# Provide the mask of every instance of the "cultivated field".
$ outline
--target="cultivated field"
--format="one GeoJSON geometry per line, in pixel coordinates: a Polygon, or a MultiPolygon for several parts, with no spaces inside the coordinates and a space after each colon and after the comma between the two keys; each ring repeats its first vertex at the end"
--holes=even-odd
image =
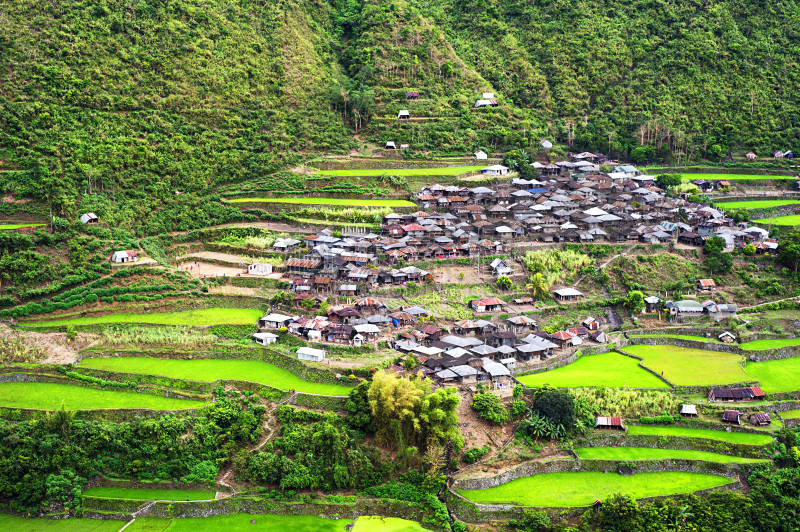
{"type": "Polygon", "coordinates": [[[126,314],[116,314],[87,318],[79,318],[26,323],[23,325],[35,326],[83,325],[87,324],[120,323],[134,324],[138,323],[168,325],[214,325],[237,324],[253,324],[263,315],[262,311],[251,309],[229,308],[209,308],[203,309],[166,313],[126,314]]]}
{"type": "Polygon", "coordinates": [[[592,387],[597,386],[643,388],[668,388],[669,386],[662,380],[638,366],[639,360],[616,353],[605,353],[601,354],[583,356],[573,363],[554,370],[518,377],[520,381],[528,387],[538,387],[544,384],[548,384],[562,388],[592,387]]]}
{"type": "Polygon", "coordinates": [[[263,202],[278,203],[301,204],[327,205],[346,206],[375,207],[413,207],[417,204],[404,200],[374,200],[352,199],[324,198],[316,198],[312,197],[304,198],[265,198],[255,197],[253,198],[240,198],[228,200],[233,203],[238,202],[263,202]]]}
{"type": "Polygon", "coordinates": [[[215,491],[210,491],[170,489],[140,489],[118,488],[91,488],[83,492],[82,495],[95,497],[138,500],[169,500],[180,501],[193,500],[213,500],[215,497],[215,491]]]}
{"type": "Polygon", "coordinates": [[[734,432],[727,432],[723,430],[699,429],[679,427],[670,427],[647,425],[642,425],[636,426],[630,425],[627,432],[632,435],[650,435],[665,436],[688,437],[709,439],[732,443],[751,445],[765,445],[774,439],[768,435],[734,432]]]}
{"type": "Polygon", "coordinates": [[[289,371],[261,361],[227,360],[177,360],[146,358],[88,358],[81,362],[81,367],[128,373],[159,375],[173,378],[211,382],[220,379],[249,381],[263,384],[283,390],[294,390],[310,394],[347,396],[353,388],[339,385],[309,382],[301,379],[289,371]]]}
{"type": "Polygon", "coordinates": [[[796,179],[790,176],[783,176],[757,175],[737,174],[694,173],[690,174],[683,174],[683,181],[706,180],[726,180],[730,181],[745,180],[764,180],[787,179],[796,179]]]}
{"type": "Polygon", "coordinates": [[[374,516],[364,516],[358,518],[353,529],[354,532],[424,532],[428,529],[423,528],[419,523],[398,518],[374,516]]]}
{"type": "Polygon", "coordinates": [[[713,203],[717,207],[728,209],[755,209],[776,207],[785,205],[798,204],[800,201],[786,200],[761,200],[763,201],[754,200],[752,201],[739,201],[729,202],[713,203]]]}
{"type": "Polygon", "coordinates": [[[581,459],[616,460],[624,461],[643,460],[690,459],[721,463],[744,463],[763,462],[768,460],[745,458],[703,451],[665,449],[634,447],[591,447],[587,448],[576,448],[575,452],[581,459]]]}
{"type": "Polygon", "coordinates": [[[252,532],[268,530],[276,532],[340,532],[344,530],[344,526],[350,519],[336,520],[307,515],[276,515],[234,514],[229,516],[218,516],[203,518],[183,518],[174,520],[157,518],[138,518],[127,528],[125,532],[252,532]],[[255,524],[250,523],[255,520],[255,524]]]}
{"type": "Polygon", "coordinates": [[[758,380],[762,389],[767,393],[783,392],[800,390],[800,383],[797,376],[800,375],[800,357],[793,357],[778,360],[759,362],[749,362],[746,366],[746,370],[754,379],[758,380]]]}
{"type": "Polygon", "coordinates": [[[782,418],[785,419],[800,419],[800,409],[794,409],[796,410],[792,410],[784,411],[779,413],[782,418]]]}
{"type": "Polygon", "coordinates": [[[480,166],[464,166],[440,168],[391,169],[365,169],[343,170],[329,170],[317,172],[319,175],[342,176],[363,176],[365,177],[386,175],[417,176],[450,176],[473,172],[478,172],[487,165],[480,166]]]}
{"type": "Polygon", "coordinates": [[[106,390],[64,384],[29,382],[10,382],[0,384],[0,406],[31,409],[55,410],[61,407],[62,401],[67,410],[82,410],[128,408],[139,408],[157,410],[180,410],[200,407],[209,403],[197,401],[167,398],[150,394],[128,391],[106,390]]]}
{"type": "Polygon", "coordinates": [[[689,340],[703,342],[710,342],[721,343],[715,337],[707,338],[698,336],[682,335],[671,335],[669,334],[663,335],[634,334],[628,336],[632,338],[650,337],[667,338],[671,338],[689,340]]]}
{"type": "Polygon", "coordinates": [[[589,506],[597,499],[603,500],[616,493],[622,493],[637,498],[687,493],[728,484],[731,480],[723,476],[694,473],[670,472],[640,473],[630,476],[597,472],[578,472],[576,473],[551,473],[522,478],[493,488],[478,490],[457,490],[458,493],[472,501],[480,503],[510,503],[521,506],[562,507],[589,506]]]}
{"type": "Polygon", "coordinates": [[[11,230],[28,227],[37,227],[46,225],[41,223],[39,224],[0,224],[0,230],[11,230]]]}
{"type": "Polygon", "coordinates": [[[791,226],[800,225],[800,215],[792,215],[788,216],[777,217],[766,219],[753,220],[754,222],[765,223],[770,223],[774,225],[787,226],[791,226]]]}
{"type": "Polygon", "coordinates": [[[740,344],[740,348],[744,350],[762,350],[780,348],[784,347],[800,345],[800,338],[794,338],[792,339],[769,339],[752,341],[740,344]]]}
{"type": "Polygon", "coordinates": [[[744,382],[753,380],[751,376],[746,373],[738,363],[741,359],[740,355],[736,354],[685,348],[668,345],[651,346],[647,345],[632,345],[624,348],[626,352],[644,358],[643,365],[662,375],[677,385],[711,385],[744,382]]]}
{"type": "Polygon", "coordinates": [[[5,532],[116,532],[123,526],[124,522],[113,520],[101,520],[81,518],[74,518],[54,520],[41,518],[26,518],[14,516],[6,514],[0,514],[0,528],[5,532]]]}

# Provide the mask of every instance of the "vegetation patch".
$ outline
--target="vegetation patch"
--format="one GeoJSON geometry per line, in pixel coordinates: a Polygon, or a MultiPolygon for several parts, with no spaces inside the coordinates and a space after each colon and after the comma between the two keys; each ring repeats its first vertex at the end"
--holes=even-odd
{"type": "Polygon", "coordinates": [[[669,345],[632,345],[624,348],[626,352],[644,358],[643,364],[649,368],[661,374],[676,385],[709,385],[744,382],[753,380],[738,363],[741,359],[740,354],[692,349],[669,345]]]}
{"type": "Polygon", "coordinates": [[[762,389],[767,393],[771,393],[793,391],[800,389],[800,383],[798,383],[798,375],[800,375],[800,358],[796,357],[793,357],[784,359],[760,362],[749,362],[746,366],[746,370],[754,379],[758,380],[762,389]]]}
{"type": "Polygon", "coordinates": [[[301,379],[291,372],[268,363],[259,361],[229,360],[175,360],[148,358],[94,358],[81,361],[81,367],[127,373],[158,375],[173,378],[211,382],[220,379],[249,381],[263,384],[283,390],[295,390],[300,392],[323,395],[347,396],[353,388],[339,385],[309,382],[301,379]]]}
{"type": "Polygon", "coordinates": [[[415,204],[406,200],[371,200],[357,199],[319,198],[310,197],[302,198],[240,198],[228,200],[233,203],[238,202],[261,202],[278,203],[301,204],[338,205],[347,206],[384,207],[415,207],[415,204]]]}
{"type": "Polygon", "coordinates": [[[774,225],[787,226],[795,226],[800,225],[800,215],[789,215],[791,216],[786,216],[763,219],[753,220],[754,222],[763,223],[770,223],[774,225]]]}
{"type": "Polygon", "coordinates": [[[122,526],[121,522],[116,520],[101,520],[82,518],[74,518],[54,520],[41,518],[26,518],[5,514],[0,514],[0,526],[6,532],[117,532],[122,526]]]}
{"type": "Polygon", "coordinates": [[[406,176],[452,176],[466,173],[479,172],[484,166],[463,166],[439,168],[388,169],[370,169],[336,170],[319,172],[319,175],[340,176],[363,176],[367,177],[376,176],[381,176],[384,174],[406,176]]]}
{"type": "Polygon", "coordinates": [[[791,339],[769,339],[752,341],[740,344],[740,348],[744,350],[765,350],[800,345],[800,338],[793,338],[791,339]]]}
{"type": "Polygon", "coordinates": [[[133,532],[196,532],[200,530],[210,532],[251,532],[255,530],[267,529],[276,531],[307,532],[341,532],[344,528],[344,523],[350,520],[341,521],[306,515],[271,515],[236,514],[228,516],[216,516],[204,518],[183,518],[174,520],[163,518],[138,518],[125,530],[133,532]],[[250,523],[255,520],[255,524],[250,523]]]}
{"type": "Polygon", "coordinates": [[[575,362],[566,366],[537,374],[517,377],[526,387],[540,387],[546,383],[556,387],[569,388],[599,386],[645,388],[669,388],[667,384],[656,376],[638,366],[639,360],[616,353],[605,353],[594,355],[587,355],[580,358],[575,362]]]}
{"type": "Polygon", "coordinates": [[[67,410],[85,410],[122,408],[127,409],[177,410],[202,407],[207,404],[203,402],[170,398],[149,394],[123,391],[101,390],[87,387],[62,384],[30,382],[11,382],[0,384],[0,406],[31,409],[56,410],[63,404],[67,410]]]}
{"type": "Polygon", "coordinates": [[[628,428],[628,434],[633,435],[650,435],[684,437],[711,439],[725,442],[749,445],[764,445],[772,441],[772,436],[766,435],[738,432],[727,432],[723,430],[702,429],[679,427],[671,427],[630,425],[628,428]]]}
{"type": "Polygon", "coordinates": [[[424,528],[416,522],[398,518],[374,516],[364,516],[358,518],[353,529],[356,532],[425,532],[428,530],[424,528]]]}
{"type": "Polygon", "coordinates": [[[694,473],[672,472],[640,473],[630,476],[597,472],[578,472],[574,473],[551,473],[522,478],[491,488],[480,490],[456,490],[459,494],[476,503],[510,503],[522,506],[551,507],[563,507],[588,506],[598,499],[602,500],[616,493],[621,493],[637,498],[687,493],[724,485],[732,482],[728,478],[716,475],[694,473]]]}
{"type": "Polygon", "coordinates": [[[209,308],[168,313],[116,314],[95,317],[27,323],[23,325],[38,327],[44,326],[77,325],[109,323],[141,323],[167,325],[204,325],[243,324],[254,323],[263,315],[262,311],[251,309],[223,308],[209,308]]]}
{"type": "Polygon", "coordinates": [[[768,460],[745,458],[703,451],[663,449],[638,447],[592,447],[588,448],[576,448],[575,452],[579,458],[586,459],[631,461],[642,460],[686,459],[722,463],[746,463],[763,462],[768,460]]]}
{"type": "Polygon", "coordinates": [[[217,492],[214,491],[168,489],[143,489],[121,488],[108,488],[100,487],[86,490],[81,494],[85,496],[108,498],[142,500],[164,500],[175,501],[198,500],[213,500],[217,492]]]}
{"type": "Polygon", "coordinates": [[[800,204],[800,201],[786,200],[754,200],[752,201],[739,201],[715,203],[714,206],[729,209],[756,209],[776,207],[795,204],[800,204]]]}

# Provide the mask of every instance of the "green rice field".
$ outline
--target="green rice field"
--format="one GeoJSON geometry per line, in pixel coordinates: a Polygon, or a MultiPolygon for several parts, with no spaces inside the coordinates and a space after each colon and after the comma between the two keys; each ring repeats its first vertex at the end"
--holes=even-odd
{"type": "Polygon", "coordinates": [[[779,348],[784,347],[800,345],[800,338],[795,338],[793,339],[770,339],[753,341],[740,344],[740,348],[744,350],[762,350],[779,348]]]}
{"type": "Polygon", "coordinates": [[[575,451],[578,456],[583,459],[610,460],[618,460],[622,461],[641,460],[686,459],[720,463],[750,463],[768,461],[764,459],[755,459],[738,457],[703,451],[648,448],[636,447],[590,447],[588,448],[576,448],[575,451]]]}
{"type": "Polygon", "coordinates": [[[252,381],[284,390],[291,390],[320,395],[347,396],[353,387],[304,381],[289,371],[261,361],[229,360],[178,360],[147,358],[89,358],[81,361],[81,367],[117,372],[165,376],[171,378],[211,382],[219,379],[252,381]]]}
{"type": "Polygon", "coordinates": [[[774,225],[785,226],[791,226],[800,225],[800,215],[789,215],[791,216],[786,216],[764,219],[754,220],[755,222],[764,223],[770,223],[774,225]]]}
{"type": "Polygon", "coordinates": [[[375,516],[364,516],[358,518],[353,529],[354,532],[425,532],[428,530],[423,527],[419,523],[398,518],[375,516]]]}
{"type": "Polygon", "coordinates": [[[65,384],[30,382],[10,382],[0,384],[0,405],[8,407],[51,410],[59,409],[63,403],[68,410],[85,410],[127,408],[139,408],[157,410],[178,410],[202,407],[208,403],[198,401],[168,398],[150,394],[128,391],[106,390],[65,384]]]}
{"type": "Polygon", "coordinates": [[[642,357],[644,365],[660,374],[676,385],[710,385],[745,382],[753,380],[738,363],[741,359],[741,355],[737,354],[686,348],[669,345],[631,345],[624,348],[625,352],[642,357]]]}
{"type": "Polygon", "coordinates": [[[483,165],[479,166],[463,166],[439,168],[390,169],[365,169],[343,170],[328,170],[317,172],[321,175],[338,176],[380,176],[384,174],[392,175],[411,176],[450,176],[473,172],[477,172],[489,165],[483,165]]]}
{"type": "Polygon", "coordinates": [[[493,488],[478,490],[455,490],[461,495],[472,501],[479,503],[509,503],[522,506],[553,507],[566,507],[589,506],[597,499],[604,499],[616,493],[622,493],[637,498],[687,493],[724,485],[733,481],[723,476],[694,473],[670,472],[638,473],[632,476],[627,476],[597,472],[567,472],[536,475],[515,480],[493,488]]]}
{"type": "Polygon", "coordinates": [[[573,363],[556,369],[535,374],[517,377],[527,387],[539,387],[544,384],[548,384],[562,388],[587,387],[598,386],[644,388],[668,388],[669,386],[662,380],[638,366],[639,360],[616,353],[608,353],[583,356],[573,363]]]}
{"type": "Polygon", "coordinates": [[[628,434],[633,435],[650,435],[684,437],[699,438],[715,440],[731,443],[750,445],[764,445],[770,442],[773,438],[766,434],[762,435],[758,434],[734,432],[727,432],[723,430],[701,429],[678,427],[669,427],[649,425],[628,425],[628,434]]]}
{"type": "Polygon", "coordinates": [[[774,176],[766,175],[730,174],[701,173],[694,173],[692,174],[683,174],[683,181],[706,180],[726,180],[730,181],[743,180],[762,180],[785,179],[796,179],[790,176],[784,176],[778,175],[774,176]]]}
{"type": "Polygon", "coordinates": [[[209,308],[167,313],[115,314],[95,317],[25,323],[22,325],[31,326],[45,326],[76,325],[110,323],[177,325],[214,325],[237,324],[253,324],[263,315],[262,311],[251,309],[223,308],[209,308]]]}
{"type": "Polygon", "coordinates": [[[95,497],[136,500],[165,500],[180,501],[193,500],[214,500],[216,492],[212,491],[169,489],[142,489],[120,488],[91,488],[83,492],[82,495],[95,497]]]}
{"type": "Polygon", "coordinates": [[[324,198],[264,198],[256,197],[254,198],[240,198],[228,200],[233,203],[238,202],[265,202],[278,203],[301,204],[328,205],[370,207],[414,207],[417,205],[407,200],[374,200],[352,199],[324,198]]]}
{"type": "Polygon", "coordinates": [[[721,343],[716,337],[709,338],[697,336],[683,335],[675,335],[665,334],[659,335],[637,334],[633,335],[633,334],[628,337],[635,338],[650,337],[667,338],[671,338],[704,342],[712,342],[721,343]]]}
{"type": "Polygon", "coordinates": [[[795,410],[791,410],[780,412],[779,411],[780,416],[784,419],[800,419],[800,410],[796,409],[795,410]]]}
{"type": "Polygon", "coordinates": [[[0,528],[5,532],[117,532],[124,524],[124,522],[113,520],[101,520],[82,518],[74,518],[55,520],[40,518],[26,518],[5,514],[0,514],[0,528]]]}
{"type": "Polygon", "coordinates": [[[723,202],[713,204],[717,207],[728,209],[755,209],[775,207],[800,203],[800,201],[786,200],[761,200],[763,201],[754,200],[752,201],[745,201],[723,202]]]}
{"type": "Polygon", "coordinates": [[[11,230],[28,227],[38,227],[46,225],[40,222],[39,224],[0,224],[0,230],[11,230]]]}
{"type": "Polygon", "coordinates": [[[798,375],[800,375],[800,357],[793,357],[777,360],[758,362],[748,362],[745,369],[754,379],[758,380],[762,389],[766,393],[771,393],[793,391],[800,389],[800,382],[798,382],[798,375]]]}
{"type": "MultiPolygon", "coordinates": [[[[344,532],[344,525],[353,521],[346,518],[339,520],[322,518],[317,516],[305,515],[276,515],[235,514],[228,516],[217,516],[205,518],[184,518],[171,520],[164,518],[137,518],[124,532],[254,532],[268,530],[272,532],[344,532]],[[255,524],[250,523],[255,520],[255,524]]],[[[116,521],[118,528],[122,526],[116,521]]]]}

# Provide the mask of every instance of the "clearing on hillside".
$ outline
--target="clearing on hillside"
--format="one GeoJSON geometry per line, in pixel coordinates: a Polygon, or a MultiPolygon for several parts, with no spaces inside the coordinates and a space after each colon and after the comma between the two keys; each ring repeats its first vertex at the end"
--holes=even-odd
{"type": "Polygon", "coordinates": [[[202,407],[210,403],[191,400],[169,398],[151,394],[109,389],[102,390],[83,386],[65,384],[30,382],[9,382],[0,384],[0,406],[30,409],[53,410],[59,409],[63,403],[68,410],[125,409],[180,410],[202,407]]]}
{"type": "Polygon", "coordinates": [[[669,388],[668,384],[640,367],[637,359],[611,352],[602,354],[583,356],[573,363],[553,370],[530,375],[521,376],[517,378],[527,387],[539,387],[545,384],[549,384],[561,388],[592,387],[596,386],[642,388],[669,388]]]}
{"type": "Polygon", "coordinates": [[[6,514],[0,514],[0,528],[5,532],[117,532],[123,525],[122,521],[112,520],[103,520],[72,517],[68,519],[27,518],[14,516],[6,514]]]}
{"type": "Polygon", "coordinates": [[[300,204],[329,205],[371,207],[414,207],[417,205],[407,200],[371,200],[357,199],[321,198],[312,197],[302,198],[266,198],[254,197],[252,198],[240,198],[229,200],[231,203],[242,202],[262,202],[277,203],[300,204]]]}
{"type": "Polygon", "coordinates": [[[112,314],[104,316],[24,323],[20,325],[35,327],[49,326],[94,324],[110,323],[178,325],[213,325],[236,324],[253,324],[263,315],[262,311],[251,309],[229,308],[209,308],[203,309],[164,313],[128,314],[112,314]]]}
{"type": "Polygon", "coordinates": [[[175,501],[198,500],[215,500],[216,491],[189,490],[175,489],[142,489],[120,488],[105,488],[99,487],[86,490],[81,495],[104,498],[126,499],[135,500],[171,500],[175,501]]]}
{"type": "Polygon", "coordinates": [[[625,352],[644,358],[643,365],[657,372],[676,385],[712,385],[747,382],[753,380],[738,363],[742,357],[738,354],[686,348],[669,345],[631,345],[624,348],[625,352]]]}
{"type": "Polygon", "coordinates": [[[739,457],[703,451],[666,449],[635,447],[589,447],[587,448],[576,448],[575,452],[581,459],[614,460],[626,461],[643,460],[687,459],[721,463],[744,463],[765,462],[769,459],[756,459],[739,457]]]}
{"type": "Polygon", "coordinates": [[[213,382],[219,379],[256,382],[283,390],[295,390],[301,392],[320,395],[346,396],[354,388],[340,385],[318,383],[302,380],[291,372],[262,361],[228,360],[178,360],[147,358],[91,358],[81,361],[81,367],[117,372],[156,375],[179,379],[213,382]]]}
{"type": "Polygon", "coordinates": [[[772,436],[765,434],[764,435],[758,434],[734,432],[727,432],[723,430],[699,429],[680,427],[657,426],[651,425],[628,425],[628,434],[633,435],[645,435],[668,436],[699,438],[715,440],[731,443],[750,445],[765,445],[773,440],[772,436]]]}
{"type": "Polygon", "coordinates": [[[752,220],[755,222],[762,223],[770,223],[774,225],[785,226],[793,226],[800,225],[800,215],[790,215],[788,216],[777,217],[765,219],[752,220]]]}
{"type": "Polygon", "coordinates": [[[792,357],[790,358],[760,362],[748,362],[745,369],[754,379],[758,380],[762,389],[767,393],[772,393],[793,391],[800,390],[800,383],[797,376],[800,375],[800,357],[792,357]]]}
{"type": "Polygon", "coordinates": [[[463,166],[439,168],[390,169],[365,169],[343,170],[327,170],[318,172],[317,175],[341,176],[362,176],[367,177],[376,176],[380,176],[384,174],[390,175],[411,176],[451,176],[465,173],[478,172],[487,165],[481,166],[463,166]]]}
{"type": "MultiPolygon", "coordinates": [[[[268,530],[276,532],[343,532],[345,523],[351,523],[350,519],[337,520],[308,515],[235,514],[227,516],[216,516],[204,518],[184,518],[171,520],[166,518],[138,518],[127,528],[126,532],[251,532],[268,530]]],[[[119,521],[114,521],[117,525],[117,531],[121,525],[119,521]]]]}
{"type": "Polygon", "coordinates": [[[622,493],[637,498],[688,493],[729,484],[731,480],[723,476],[695,473],[671,472],[639,473],[629,476],[599,472],[571,472],[566,473],[550,473],[521,478],[493,488],[478,490],[455,490],[461,495],[474,502],[481,503],[507,503],[523,506],[550,507],[566,507],[589,506],[597,499],[601,500],[616,493],[622,493]]]}
{"type": "Polygon", "coordinates": [[[716,207],[728,209],[758,209],[775,207],[800,203],[800,201],[792,200],[754,200],[750,201],[740,201],[713,203],[716,207]]]}

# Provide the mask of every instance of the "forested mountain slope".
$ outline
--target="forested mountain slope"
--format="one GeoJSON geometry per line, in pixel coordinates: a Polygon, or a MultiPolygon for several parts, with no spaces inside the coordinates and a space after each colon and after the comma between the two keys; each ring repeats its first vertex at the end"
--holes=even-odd
{"type": "Polygon", "coordinates": [[[100,210],[108,222],[145,234],[200,226],[236,218],[236,211],[209,200],[217,184],[264,176],[315,153],[345,152],[361,140],[411,142],[414,149],[461,154],[482,146],[498,149],[534,145],[544,136],[577,148],[604,151],[625,158],[635,146],[652,145],[660,160],[715,155],[740,148],[756,150],[760,155],[794,147],[800,128],[798,113],[800,18],[797,1],[738,0],[682,1],[538,0],[317,0],[309,2],[119,0],[40,2],[24,0],[6,3],[0,21],[0,160],[0,185],[6,191],[53,201],[58,212],[71,219],[81,210],[100,210]],[[494,92],[502,105],[495,109],[473,109],[480,92],[494,92]],[[408,108],[416,120],[399,127],[395,119],[398,110],[408,108]],[[406,102],[406,90],[419,91],[419,101],[406,102]]]}

